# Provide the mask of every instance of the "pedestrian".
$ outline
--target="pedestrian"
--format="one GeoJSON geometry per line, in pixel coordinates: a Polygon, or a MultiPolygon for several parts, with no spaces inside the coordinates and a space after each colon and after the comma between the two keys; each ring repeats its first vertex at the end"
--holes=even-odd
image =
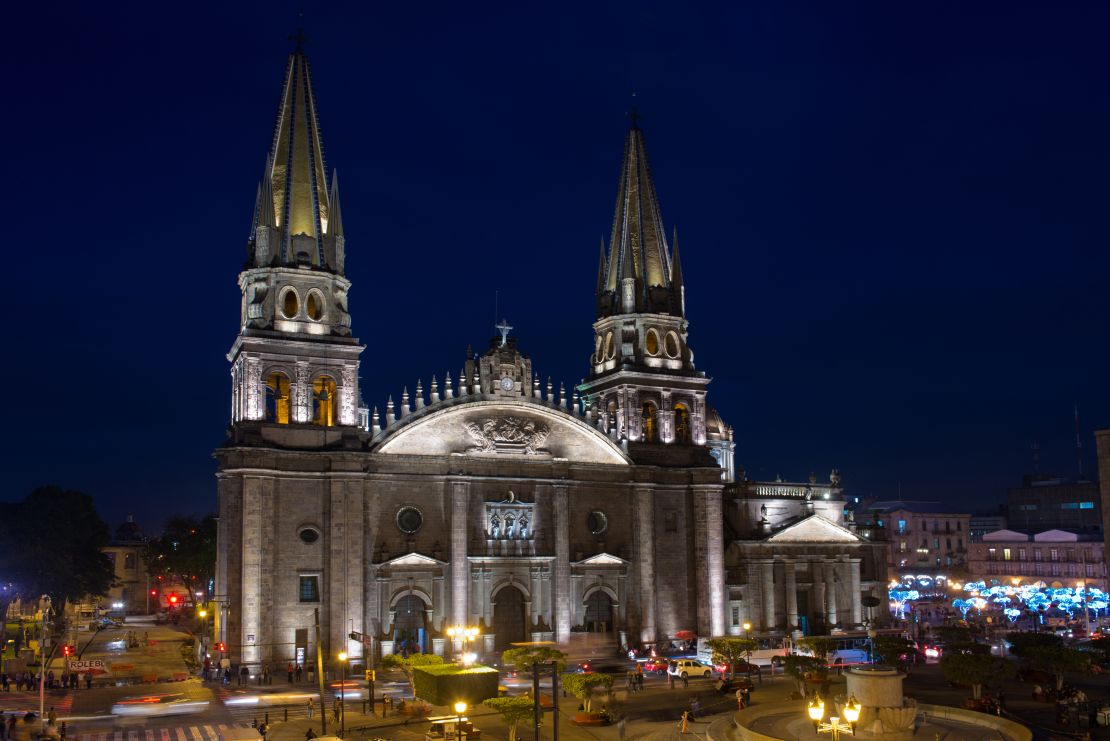
{"type": "Polygon", "coordinates": [[[85,689],[90,690],[92,689],[92,672],[85,672],[85,689]]]}
{"type": "Polygon", "coordinates": [[[626,720],[623,714],[618,723],[618,733],[620,741],[624,741],[626,732],[626,720]]]}
{"type": "Polygon", "coordinates": [[[66,741],[67,733],[67,727],[65,722],[62,722],[59,731],[59,735],[60,741],[66,741]]]}
{"type": "Polygon", "coordinates": [[[302,665],[298,663],[295,668],[295,680],[298,684],[303,680],[303,676],[304,670],[302,665]]]}
{"type": "Polygon", "coordinates": [[[294,682],[294,666],[292,662],[289,662],[287,666],[287,679],[290,684],[294,682]]]}
{"type": "Polygon", "coordinates": [[[312,698],[307,699],[306,713],[306,717],[310,720],[312,720],[314,716],[314,703],[312,698]]]}
{"type": "Polygon", "coordinates": [[[684,690],[689,688],[689,679],[687,674],[683,673],[681,677],[682,682],[684,690]]]}
{"type": "Polygon", "coordinates": [[[9,719],[7,723],[7,739],[14,739],[14,731],[16,723],[16,718],[14,714],[9,719]]]}
{"type": "Polygon", "coordinates": [[[335,723],[339,723],[341,711],[341,704],[339,698],[335,698],[333,706],[333,715],[335,723]]]}
{"type": "Polygon", "coordinates": [[[240,687],[245,681],[249,686],[250,673],[248,667],[245,665],[241,665],[239,672],[239,683],[240,687]]]}
{"type": "Polygon", "coordinates": [[[700,703],[696,696],[691,699],[690,707],[691,705],[691,710],[690,717],[696,719],[700,711],[700,703]]]}
{"type": "Polygon", "coordinates": [[[48,726],[55,726],[57,719],[57,714],[55,710],[54,706],[51,706],[47,714],[48,722],[48,726]]]}
{"type": "Polygon", "coordinates": [[[313,741],[317,736],[313,729],[310,728],[305,731],[305,741],[313,741]]]}
{"type": "Polygon", "coordinates": [[[668,684],[668,688],[673,690],[675,685],[674,680],[674,675],[669,672],[667,674],[668,684]]]}

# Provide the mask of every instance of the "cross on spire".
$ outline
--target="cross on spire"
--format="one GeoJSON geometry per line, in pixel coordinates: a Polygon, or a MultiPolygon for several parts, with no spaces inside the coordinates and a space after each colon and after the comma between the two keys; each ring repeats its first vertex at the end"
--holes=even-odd
{"type": "Polygon", "coordinates": [[[495,327],[501,334],[501,338],[500,347],[504,347],[506,345],[509,332],[514,328],[512,326],[508,325],[507,320],[503,318],[499,324],[495,325],[495,327]]]}

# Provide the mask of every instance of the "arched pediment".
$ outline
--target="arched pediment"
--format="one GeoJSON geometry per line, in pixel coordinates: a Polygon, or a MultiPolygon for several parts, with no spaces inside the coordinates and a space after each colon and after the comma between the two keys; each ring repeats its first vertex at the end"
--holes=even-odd
{"type": "Polygon", "coordinates": [[[623,451],[606,436],[580,419],[560,409],[527,400],[490,399],[486,400],[453,400],[426,407],[406,417],[380,433],[371,444],[371,452],[390,455],[463,455],[494,458],[504,456],[541,460],[556,458],[577,462],[628,465],[632,462],[623,451]]]}

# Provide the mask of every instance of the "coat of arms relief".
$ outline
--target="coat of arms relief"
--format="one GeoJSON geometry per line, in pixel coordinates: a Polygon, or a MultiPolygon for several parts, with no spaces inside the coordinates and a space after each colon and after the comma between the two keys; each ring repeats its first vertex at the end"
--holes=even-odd
{"type": "Polygon", "coordinates": [[[514,453],[528,455],[548,453],[542,446],[550,434],[550,429],[545,424],[526,418],[507,416],[474,421],[465,423],[465,428],[475,444],[466,451],[472,453],[514,453]]]}

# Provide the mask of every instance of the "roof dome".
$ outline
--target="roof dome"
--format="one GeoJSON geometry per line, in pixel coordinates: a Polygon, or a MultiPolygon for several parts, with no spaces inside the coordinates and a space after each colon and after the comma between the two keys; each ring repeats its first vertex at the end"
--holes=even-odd
{"type": "Polygon", "coordinates": [[[723,420],[715,408],[706,405],[706,431],[707,439],[712,440],[728,440],[730,428],[723,420]]]}
{"type": "Polygon", "coordinates": [[[142,541],[146,539],[140,526],[134,521],[133,516],[129,514],[125,522],[116,529],[114,541],[142,541]]]}

